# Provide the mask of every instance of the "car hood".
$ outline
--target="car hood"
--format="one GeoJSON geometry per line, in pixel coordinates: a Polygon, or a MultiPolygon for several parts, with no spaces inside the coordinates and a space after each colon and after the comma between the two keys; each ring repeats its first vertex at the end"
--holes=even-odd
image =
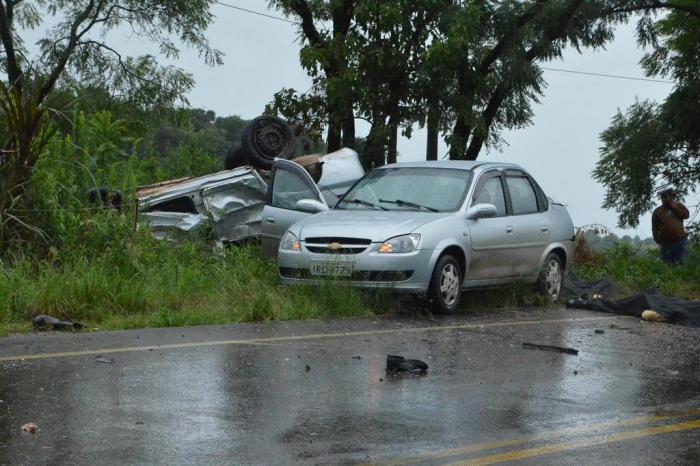
{"type": "Polygon", "coordinates": [[[323,237],[337,237],[370,239],[374,242],[382,242],[393,237],[413,232],[417,228],[427,223],[451,215],[447,213],[440,213],[409,211],[346,210],[333,210],[311,216],[294,225],[291,230],[301,239],[323,237]]]}

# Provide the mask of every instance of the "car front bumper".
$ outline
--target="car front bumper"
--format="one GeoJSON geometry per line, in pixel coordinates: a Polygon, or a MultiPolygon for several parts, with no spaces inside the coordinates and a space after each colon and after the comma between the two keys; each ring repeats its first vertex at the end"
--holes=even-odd
{"type": "Polygon", "coordinates": [[[285,285],[319,285],[330,282],[336,285],[366,288],[385,288],[408,292],[421,293],[427,291],[432,273],[430,264],[433,254],[433,250],[420,250],[405,254],[381,254],[372,249],[359,254],[349,255],[311,253],[302,246],[302,251],[298,252],[280,250],[278,254],[278,270],[280,282],[285,285]],[[327,262],[348,262],[352,264],[353,273],[351,277],[314,276],[310,273],[314,261],[327,262]]]}

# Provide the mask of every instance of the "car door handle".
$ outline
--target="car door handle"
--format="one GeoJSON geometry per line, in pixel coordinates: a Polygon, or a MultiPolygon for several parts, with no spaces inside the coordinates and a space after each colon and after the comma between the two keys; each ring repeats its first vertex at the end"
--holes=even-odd
{"type": "Polygon", "coordinates": [[[275,219],[271,217],[267,217],[265,220],[266,223],[269,224],[275,224],[275,219]]]}
{"type": "Polygon", "coordinates": [[[548,232],[549,230],[550,229],[546,226],[542,226],[541,229],[542,232],[548,232]]]}
{"type": "Polygon", "coordinates": [[[506,228],[506,232],[509,233],[513,233],[513,227],[510,227],[510,226],[506,228]]]}

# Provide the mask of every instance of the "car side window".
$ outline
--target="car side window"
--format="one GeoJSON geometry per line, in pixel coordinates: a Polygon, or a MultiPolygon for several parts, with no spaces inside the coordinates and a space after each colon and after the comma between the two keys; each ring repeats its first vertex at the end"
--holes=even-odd
{"type": "Polygon", "coordinates": [[[325,201],[329,208],[333,208],[337,203],[339,199],[339,198],[336,194],[329,190],[323,190],[325,191],[321,191],[321,193],[325,201]]]}
{"type": "Polygon", "coordinates": [[[484,182],[478,189],[473,199],[472,205],[483,203],[491,204],[497,207],[497,217],[501,217],[506,215],[506,206],[504,193],[501,178],[497,176],[494,176],[484,182]]]}
{"type": "Polygon", "coordinates": [[[537,197],[531,184],[527,177],[521,176],[507,176],[506,180],[511,199],[512,209],[514,215],[522,214],[537,213],[539,209],[538,208],[537,197]]]}
{"type": "Polygon", "coordinates": [[[309,199],[318,200],[317,195],[297,174],[285,169],[277,168],[275,172],[273,185],[271,206],[291,210],[297,210],[296,203],[303,199],[309,199]]]}
{"type": "Polygon", "coordinates": [[[538,198],[539,204],[539,208],[540,212],[544,212],[548,210],[549,208],[549,203],[548,199],[546,195],[541,188],[537,183],[538,182],[533,181],[533,184],[535,188],[538,198]]]}

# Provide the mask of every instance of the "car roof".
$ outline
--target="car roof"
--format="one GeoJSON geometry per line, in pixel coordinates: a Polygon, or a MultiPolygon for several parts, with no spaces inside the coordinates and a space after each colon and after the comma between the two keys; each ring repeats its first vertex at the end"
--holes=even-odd
{"type": "Polygon", "coordinates": [[[523,169],[519,166],[511,163],[495,162],[470,161],[464,160],[439,160],[436,161],[401,162],[377,167],[377,169],[400,168],[443,168],[467,170],[477,170],[481,171],[493,168],[502,168],[523,169]]]}

